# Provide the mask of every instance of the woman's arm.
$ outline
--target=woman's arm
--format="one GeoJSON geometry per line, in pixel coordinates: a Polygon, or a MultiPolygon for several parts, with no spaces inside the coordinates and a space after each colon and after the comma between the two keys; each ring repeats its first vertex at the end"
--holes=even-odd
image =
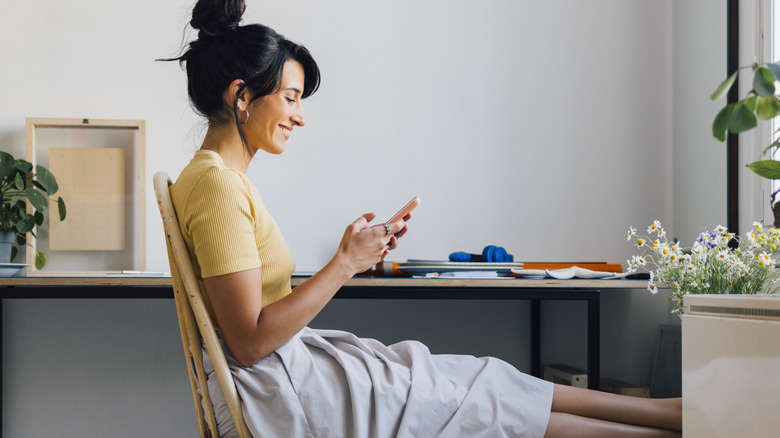
{"type": "Polygon", "coordinates": [[[265,307],[262,306],[261,267],[254,269],[203,279],[208,296],[228,348],[241,365],[249,367],[282,345],[303,328],[317,315],[343,284],[355,274],[366,270],[382,260],[389,250],[395,248],[397,238],[402,236],[406,230],[405,221],[400,221],[390,224],[392,234],[388,236],[383,225],[369,226],[369,222],[376,216],[372,213],[364,215],[347,227],[336,254],[326,266],[308,280],[295,288],[294,292],[280,300],[265,307]]]}

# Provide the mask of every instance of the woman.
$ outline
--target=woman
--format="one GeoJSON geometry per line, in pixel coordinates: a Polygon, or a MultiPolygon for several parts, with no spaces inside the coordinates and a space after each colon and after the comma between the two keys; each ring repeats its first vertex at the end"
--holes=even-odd
{"type": "MultiPolygon", "coordinates": [[[[410,215],[392,224],[370,225],[375,215],[367,212],[347,227],[334,258],[320,271],[291,292],[290,278],[295,266],[292,255],[253,184],[244,176],[248,165],[258,151],[280,155],[292,132],[306,124],[301,100],[317,91],[320,70],[308,51],[262,25],[238,26],[245,7],[243,0],[200,0],[195,6],[190,24],[200,33],[178,60],[186,66],[191,103],[208,121],[208,129],[199,151],[170,190],[191,258],[223,340],[249,428],[255,436],[409,437],[514,436],[544,437],[571,436],[678,436],[681,428],[681,400],[654,400],[638,399],[556,385],[524,374],[498,359],[432,354],[418,342],[405,342],[389,346],[338,331],[311,330],[306,326],[349,278],[381,261],[405,233],[410,215]]],[[[214,400],[221,436],[231,436],[236,433],[223,400],[214,400]]]]}

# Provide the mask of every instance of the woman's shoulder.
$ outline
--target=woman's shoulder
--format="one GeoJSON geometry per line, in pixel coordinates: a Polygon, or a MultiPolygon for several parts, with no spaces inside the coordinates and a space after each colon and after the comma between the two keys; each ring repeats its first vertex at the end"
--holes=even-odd
{"type": "Polygon", "coordinates": [[[245,198],[251,198],[251,191],[250,184],[245,176],[239,172],[225,166],[218,154],[208,151],[198,151],[191,161],[182,171],[176,181],[171,187],[171,192],[174,203],[177,207],[184,207],[188,205],[195,199],[218,199],[225,200],[236,197],[245,198]]]}
{"type": "Polygon", "coordinates": [[[211,151],[199,150],[187,166],[183,169],[176,182],[173,186],[186,191],[191,191],[197,187],[198,191],[205,190],[215,190],[219,191],[228,190],[234,190],[246,185],[247,181],[245,176],[239,172],[225,166],[218,154],[211,151]]]}

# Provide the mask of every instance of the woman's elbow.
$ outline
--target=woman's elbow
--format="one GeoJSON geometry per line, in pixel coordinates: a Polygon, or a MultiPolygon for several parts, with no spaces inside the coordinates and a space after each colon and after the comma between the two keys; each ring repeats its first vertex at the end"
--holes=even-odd
{"type": "Polygon", "coordinates": [[[247,368],[252,366],[273,352],[273,350],[261,348],[251,348],[248,346],[244,346],[246,347],[230,348],[229,346],[230,352],[237,362],[243,367],[247,368]]]}

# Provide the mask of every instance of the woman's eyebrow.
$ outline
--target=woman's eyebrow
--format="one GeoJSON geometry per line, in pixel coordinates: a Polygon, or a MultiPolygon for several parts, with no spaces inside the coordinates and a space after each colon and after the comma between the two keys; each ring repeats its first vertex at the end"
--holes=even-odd
{"type": "Polygon", "coordinates": [[[286,91],[288,90],[293,91],[299,94],[303,92],[299,89],[295,87],[287,87],[289,88],[285,88],[282,90],[286,91]]]}

